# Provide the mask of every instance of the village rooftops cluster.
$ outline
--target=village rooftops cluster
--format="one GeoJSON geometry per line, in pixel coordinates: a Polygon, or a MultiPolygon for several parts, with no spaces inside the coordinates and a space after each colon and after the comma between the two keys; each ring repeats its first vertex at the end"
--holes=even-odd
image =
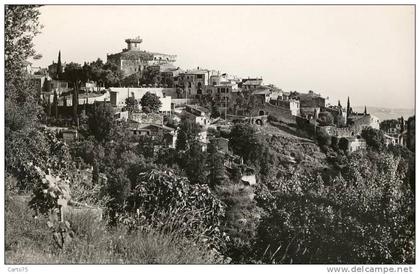
{"type": "MultiPolygon", "coordinates": [[[[85,94],[78,96],[77,105],[90,105],[96,102],[108,102],[116,109],[120,120],[131,120],[133,132],[141,134],[153,134],[162,130],[170,132],[172,136],[176,136],[176,130],[171,130],[163,125],[163,117],[159,122],[151,123],[136,119],[134,114],[127,115],[123,109],[127,99],[131,97],[139,102],[146,93],[156,94],[162,104],[159,110],[161,116],[171,116],[174,120],[179,120],[184,117],[193,121],[206,130],[212,123],[221,123],[221,118],[215,119],[210,118],[215,111],[222,115],[224,120],[246,121],[260,125],[266,124],[269,116],[277,121],[287,124],[294,124],[299,128],[313,133],[322,131],[331,136],[338,138],[348,138],[352,151],[363,147],[363,141],[359,138],[362,130],[368,127],[379,129],[379,119],[369,114],[365,108],[365,113],[356,113],[352,110],[349,98],[345,109],[341,104],[331,105],[328,97],[324,97],[320,94],[311,90],[307,92],[285,91],[272,85],[264,84],[262,77],[253,77],[241,78],[214,70],[197,67],[198,68],[184,70],[174,65],[177,55],[163,54],[142,50],[140,46],[143,41],[140,37],[125,39],[128,46],[119,53],[107,55],[107,61],[114,64],[128,77],[135,74],[142,75],[151,70],[161,78],[167,80],[164,86],[158,83],[145,85],[109,87],[101,90],[94,81],[84,83],[85,94]],[[213,102],[210,110],[201,105],[204,98],[213,102]]],[[[76,102],[71,94],[71,89],[66,81],[53,79],[47,75],[34,75],[34,71],[43,71],[34,69],[29,64],[27,69],[33,76],[33,82],[43,99],[50,102],[54,100],[54,94],[57,94],[57,104],[61,107],[70,107],[76,102]]],[[[48,67],[48,73],[52,76],[62,74],[66,64],[61,62],[61,53],[59,53],[59,60],[48,67]]],[[[386,133],[387,143],[403,143],[403,137],[392,133],[386,133]]],[[[209,143],[202,130],[199,137],[202,143],[209,143]]]]}

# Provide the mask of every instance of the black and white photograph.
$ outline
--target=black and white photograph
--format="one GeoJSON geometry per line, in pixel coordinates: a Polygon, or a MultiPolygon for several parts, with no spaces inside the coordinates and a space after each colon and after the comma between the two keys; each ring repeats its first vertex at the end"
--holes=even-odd
{"type": "Polygon", "coordinates": [[[303,265],[312,267],[300,273],[413,273],[416,266],[415,183],[416,5],[412,4],[196,4],[42,3],[4,3],[4,93],[2,97],[4,186],[3,198],[4,273],[38,273],[37,266],[56,267],[53,273],[74,265],[90,265],[75,273],[93,273],[95,266],[109,265],[114,273],[122,273],[122,265],[236,265],[275,265],[273,274],[301,271],[303,265]]]}

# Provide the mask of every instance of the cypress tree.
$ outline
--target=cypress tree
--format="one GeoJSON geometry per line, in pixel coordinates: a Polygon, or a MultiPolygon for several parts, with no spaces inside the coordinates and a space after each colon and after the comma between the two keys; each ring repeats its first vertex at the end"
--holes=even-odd
{"type": "Polygon", "coordinates": [[[61,55],[61,51],[59,51],[58,55],[57,70],[56,78],[59,80],[61,79],[62,73],[61,55]]]}

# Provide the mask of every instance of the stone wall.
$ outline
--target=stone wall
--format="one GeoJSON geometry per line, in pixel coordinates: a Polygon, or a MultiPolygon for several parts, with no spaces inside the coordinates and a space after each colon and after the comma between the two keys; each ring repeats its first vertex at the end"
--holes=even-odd
{"type": "Polygon", "coordinates": [[[273,105],[269,103],[265,103],[267,104],[262,105],[258,108],[256,108],[250,112],[252,116],[267,115],[274,117],[278,120],[284,123],[291,124],[295,124],[296,122],[296,117],[292,115],[290,109],[278,106],[273,105]]]}

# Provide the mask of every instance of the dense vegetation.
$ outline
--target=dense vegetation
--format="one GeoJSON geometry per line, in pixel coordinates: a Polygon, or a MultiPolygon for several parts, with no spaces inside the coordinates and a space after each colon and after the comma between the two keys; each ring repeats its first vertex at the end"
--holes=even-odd
{"type": "MultiPolygon", "coordinates": [[[[80,119],[80,139],[69,145],[60,141],[55,134],[41,126],[39,122],[44,114],[24,72],[24,61],[35,54],[31,42],[38,29],[38,10],[31,6],[6,6],[6,154],[6,260],[10,263],[236,263],[414,263],[414,194],[415,190],[414,169],[414,153],[401,146],[383,146],[383,133],[369,128],[361,134],[367,140],[368,148],[348,155],[345,145],[320,138],[318,145],[309,139],[269,135],[262,130],[246,124],[235,124],[229,134],[213,132],[229,139],[229,153],[222,153],[211,143],[204,152],[196,136],[201,130],[196,124],[184,119],[179,126],[179,136],[175,149],[160,147],[161,139],[142,136],[129,136],[126,123],[115,120],[112,107],[106,104],[96,104],[85,119],[80,119]],[[72,216],[64,224],[51,217],[60,201],[70,195],[73,202],[85,203],[105,209],[102,222],[88,215],[72,216]],[[257,183],[254,187],[244,183],[240,178],[249,173],[256,174],[257,183]],[[64,231],[71,241],[58,243],[55,236],[64,231]],[[80,176],[87,171],[88,177],[80,176]]],[[[151,112],[156,110],[155,97],[150,96],[140,104],[151,112]]],[[[127,108],[138,108],[138,102],[127,101],[127,108]]]]}

